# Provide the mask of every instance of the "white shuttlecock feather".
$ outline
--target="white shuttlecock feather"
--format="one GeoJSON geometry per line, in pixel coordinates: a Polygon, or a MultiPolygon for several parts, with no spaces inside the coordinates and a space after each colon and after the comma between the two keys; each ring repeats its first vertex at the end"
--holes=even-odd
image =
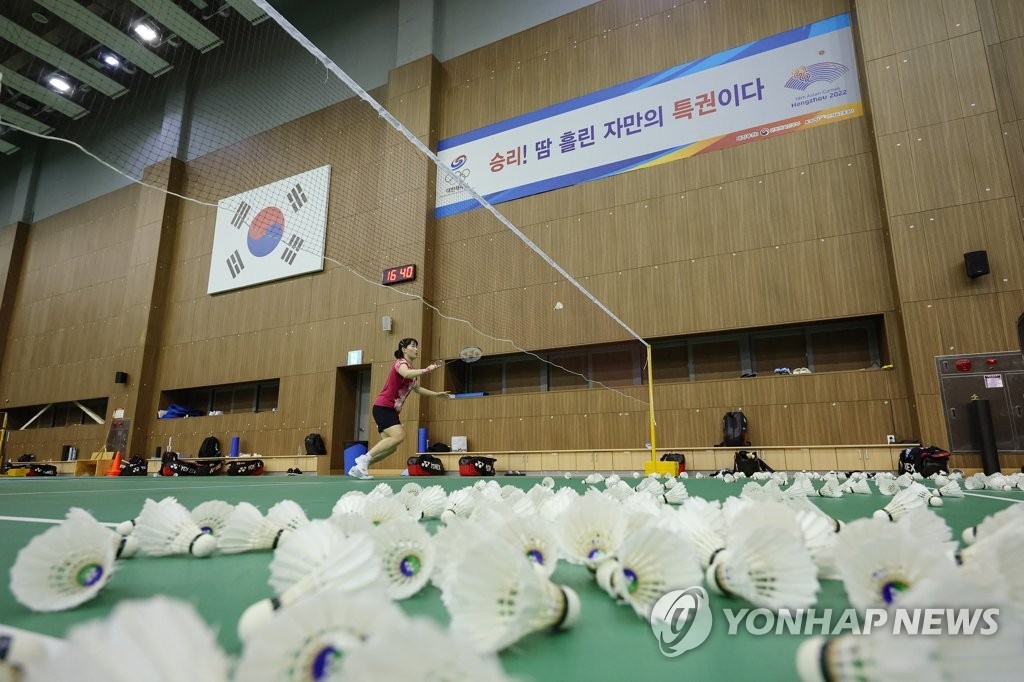
{"type": "Polygon", "coordinates": [[[435,565],[435,552],[431,536],[424,527],[410,519],[394,521],[375,527],[371,535],[374,542],[384,576],[387,580],[389,596],[393,599],[406,599],[420,591],[428,581],[435,565]]]}
{"type": "Polygon", "coordinates": [[[740,596],[755,605],[770,608],[807,608],[814,604],[819,587],[817,568],[803,542],[803,535],[792,511],[780,505],[766,503],[751,511],[750,518],[730,527],[726,536],[726,549],[718,553],[705,573],[708,586],[716,592],[740,596]]]}
{"type": "Polygon", "coordinates": [[[445,508],[447,500],[447,495],[444,490],[440,485],[432,485],[422,490],[418,496],[421,504],[422,514],[424,519],[439,519],[445,508]]]}
{"type": "Polygon", "coordinates": [[[235,506],[221,500],[209,500],[201,503],[191,510],[190,515],[195,523],[199,526],[202,531],[216,536],[221,533],[228,517],[235,506]]]}
{"type": "Polygon", "coordinates": [[[887,607],[898,602],[901,593],[927,578],[954,570],[953,562],[937,547],[925,543],[911,535],[906,525],[878,519],[862,519],[849,524],[843,529],[835,554],[836,567],[852,605],[859,609],[887,607]]]}
{"type": "Polygon", "coordinates": [[[512,682],[512,678],[506,677],[495,655],[475,653],[441,628],[436,622],[425,618],[390,620],[371,634],[364,645],[348,651],[342,660],[340,680],[420,680],[424,681],[469,680],[476,682],[512,682]],[[403,654],[396,657],[394,647],[396,640],[403,643],[403,654]]]}
{"type": "Polygon", "coordinates": [[[612,554],[625,538],[628,527],[628,520],[622,513],[620,504],[603,494],[591,490],[585,495],[573,500],[572,504],[561,515],[556,529],[563,555],[571,562],[594,567],[605,557],[612,554]]]}
{"type": "Polygon", "coordinates": [[[188,680],[192,682],[225,682],[229,675],[229,658],[217,643],[217,635],[189,603],[161,596],[144,600],[119,602],[105,619],[86,622],[72,628],[59,656],[48,658],[38,666],[30,666],[25,682],[51,682],[57,680],[74,680],[78,682],[136,682],[140,680],[188,680]],[[132,646],[120,646],[115,656],[111,654],[112,643],[132,642],[132,646]],[[174,646],[168,646],[166,633],[174,633],[174,646]]]}
{"type": "Polygon", "coordinates": [[[598,566],[596,575],[599,585],[612,597],[622,599],[631,606],[636,614],[645,620],[649,620],[652,607],[668,591],[699,585],[702,579],[702,571],[695,554],[687,539],[662,528],[648,526],[633,533],[621,544],[614,557],[606,559],[598,566]]]}
{"type": "Polygon", "coordinates": [[[451,616],[452,633],[470,642],[481,652],[490,653],[505,649],[530,633],[545,629],[564,629],[572,626],[579,616],[579,598],[570,588],[552,583],[512,546],[502,540],[494,539],[475,543],[453,569],[454,578],[442,594],[442,599],[451,616]]]}
{"type": "Polygon", "coordinates": [[[931,496],[931,492],[921,484],[914,482],[908,487],[897,492],[886,506],[874,512],[873,517],[895,521],[912,509],[926,505],[928,500],[931,496]]]}
{"type": "Polygon", "coordinates": [[[360,647],[363,641],[378,632],[391,632],[405,617],[397,607],[379,592],[363,593],[333,590],[329,588],[321,592],[302,597],[280,612],[270,621],[250,634],[244,643],[243,652],[235,671],[234,680],[250,682],[300,682],[341,679],[339,672],[343,658],[360,647]]]}
{"type": "Polygon", "coordinates": [[[240,502],[228,517],[221,534],[216,541],[217,547],[222,553],[229,554],[275,549],[279,543],[290,531],[280,524],[267,518],[253,505],[247,502],[240,502]]]}
{"type": "Polygon", "coordinates": [[[304,596],[327,589],[346,592],[375,591],[385,595],[386,586],[373,542],[367,534],[361,534],[345,537],[331,521],[317,520],[289,534],[275,551],[270,566],[270,585],[276,594],[275,598],[258,601],[244,611],[238,623],[238,637],[244,641],[273,617],[275,610],[288,606],[304,596]]]}
{"type": "Polygon", "coordinates": [[[294,530],[299,528],[309,523],[309,519],[305,512],[299,504],[292,500],[282,500],[270,507],[266,515],[267,520],[285,529],[294,530]]]}
{"type": "Polygon", "coordinates": [[[197,557],[208,557],[217,546],[217,541],[211,536],[203,532],[193,520],[188,510],[172,498],[166,498],[159,503],[151,499],[147,499],[137,519],[134,534],[138,539],[140,548],[145,554],[152,556],[161,556],[183,554],[190,554],[197,557]]]}
{"type": "Polygon", "coordinates": [[[21,604],[35,611],[48,612],[71,609],[95,597],[112,577],[116,559],[116,549],[111,536],[112,532],[86,513],[84,517],[76,515],[36,536],[20,550],[10,571],[10,591],[21,604]]]}

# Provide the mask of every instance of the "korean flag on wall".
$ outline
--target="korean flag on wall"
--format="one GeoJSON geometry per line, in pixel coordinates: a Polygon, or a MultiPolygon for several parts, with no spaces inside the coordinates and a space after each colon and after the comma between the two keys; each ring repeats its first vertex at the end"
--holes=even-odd
{"type": "Polygon", "coordinates": [[[331,167],[327,165],[223,199],[218,204],[207,294],[233,290],[323,269],[330,175],[331,167]]]}

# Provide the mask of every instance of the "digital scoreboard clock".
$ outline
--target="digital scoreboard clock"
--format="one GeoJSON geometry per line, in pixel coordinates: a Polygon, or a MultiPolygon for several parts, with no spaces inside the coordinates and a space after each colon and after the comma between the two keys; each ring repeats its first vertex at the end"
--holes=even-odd
{"type": "Polygon", "coordinates": [[[382,284],[389,285],[415,280],[416,276],[416,264],[409,264],[407,265],[389,268],[383,271],[382,284]]]}

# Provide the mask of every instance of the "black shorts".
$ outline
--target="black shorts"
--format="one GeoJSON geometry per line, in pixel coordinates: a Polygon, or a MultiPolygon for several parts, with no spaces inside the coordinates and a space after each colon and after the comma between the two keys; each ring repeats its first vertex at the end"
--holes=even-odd
{"type": "Polygon", "coordinates": [[[393,408],[378,406],[374,405],[372,408],[372,415],[378,427],[378,432],[381,433],[386,429],[396,425],[400,425],[399,413],[393,408]]]}

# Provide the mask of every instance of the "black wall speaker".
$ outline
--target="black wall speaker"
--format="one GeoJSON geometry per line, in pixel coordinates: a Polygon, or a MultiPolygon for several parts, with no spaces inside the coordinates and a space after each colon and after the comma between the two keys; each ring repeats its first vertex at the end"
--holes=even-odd
{"type": "Polygon", "coordinates": [[[964,261],[967,276],[973,279],[990,273],[987,251],[982,250],[964,253],[964,261]]]}
{"type": "Polygon", "coordinates": [[[122,384],[127,383],[128,377],[127,373],[119,371],[115,373],[115,383],[122,384]]]}

